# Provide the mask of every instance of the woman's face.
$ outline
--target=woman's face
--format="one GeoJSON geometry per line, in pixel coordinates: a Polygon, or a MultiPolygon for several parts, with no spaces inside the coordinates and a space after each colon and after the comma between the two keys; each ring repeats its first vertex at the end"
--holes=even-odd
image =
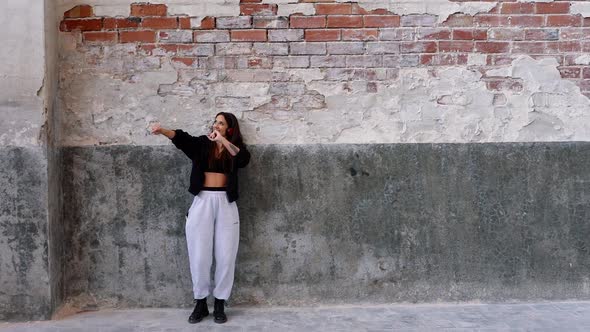
{"type": "Polygon", "coordinates": [[[223,137],[226,137],[226,132],[228,128],[228,126],[225,117],[222,115],[218,115],[215,119],[213,126],[213,129],[218,131],[223,137]]]}

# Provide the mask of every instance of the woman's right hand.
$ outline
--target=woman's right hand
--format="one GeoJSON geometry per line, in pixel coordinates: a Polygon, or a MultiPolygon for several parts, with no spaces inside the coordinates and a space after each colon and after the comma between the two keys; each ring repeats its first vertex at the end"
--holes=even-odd
{"type": "Polygon", "coordinates": [[[162,134],[162,129],[163,129],[159,123],[155,123],[150,126],[150,130],[153,135],[157,135],[162,134]]]}

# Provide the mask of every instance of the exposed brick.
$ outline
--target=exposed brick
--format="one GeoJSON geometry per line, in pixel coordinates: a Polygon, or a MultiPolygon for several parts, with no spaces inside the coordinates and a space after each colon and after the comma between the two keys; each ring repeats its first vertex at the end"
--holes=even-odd
{"type": "Polygon", "coordinates": [[[132,3],[131,6],[131,16],[138,16],[142,17],[145,16],[167,16],[167,6],[164,4],[159,4],[137,3],[132,3]]]}
{"type": "Polygon", "coordinates": [[[380,29],[380,33],[379,38],[381,40],[392,41],[396,40],[411,41],[415,40],[415,28],[399,28],[395,29],[380,29]]]}
{"type": "Polygon", "coordinates": [[[510,49],[510,43],[508,42],[476,42],[475,45],[475,50],[476,52],[487,53],[507,53],[510,49]]]}
{"type": "Polygon", "coordinates": [[[420,57],[420,64],[424,65],[437,66],[448,66],[460,64],[464,63],[463,59],[465,55],[461,54],[422,54],[420,57]]]}
{"type": "Polygon", "coordinates": [[[288,43],[254,43],[253,47],[253,51],[255,54],[268,55],[288,55],[289,51],[289,47],[288,43]]]}
{"type": "Polygon", "coordinates": [[[488,55],[488,58],[487,63],[490,65],[511,65],[515,58],[514,56],[510,55],[506,55],[502,54],[504,55],[488,55]]]}
{"type": "Polygon", "coordinates": [[[542,16],[538,16],[524,15],[522,16],[515,16],[509,17],[509,21],[511,26],[530,27],[539,27],[544,25],[544,17],[542,16]]]}
{"type": "Polygon", "coordinates": [[[359,15],[372,15],[370,14],[377,15],[386,15],[391,13],[386,9],[381,8],[372,10],[367,10],[357,3],[352,3],[352,14],[359,15]]]}
{"type": "MultiPolygon", "coordinates": [[[[418,65],[419,64],[420,56],[417,54],[402,54],[399,60],[399,66],[402,67],[414,67],[418,65]]],[[[385,61],[385,57],[387,57],[388,56],[384,56],[384,63],[385,61]]]]}
{"type": "MultiPolygon", "coordinates": [[[[249,57],[242,57],[238,58],[237,67],[239,69],[268,69],[272,68],[272,58],[269,57],[251,56],[249,57]]],[[[265,77],[265,81],[269,79],[268,77],[265,77]]]]}
{"type": "Polygon", "coordinates": [[[413,14],[411,15],[405,15],[401,17],[401,26],[434,26],[436,23],[436,16],[434,15],[418,14],[413,14]]]}
{"type": "Polygon", "coordinates": [[[560,30],[559,28],[560,33],[559,35],[559,39],[564,40],[573,40],[586,39],[590,39],[590,28],[561,28],[560,30]]]}
{"type": "Polygon", "coordinates": [[[327,54],[365,54],[365,47],[363,42],[328,42],[327,45],[327,54]]]}
{"type": "Polygon", "coordinates": [[[400,46],[400,51],[403,53],[436,53],[438,48],[436,42],[402,42],[400,46]]]}
{"type": "Polygon", "coordinates": [[[381,55],[350,55],[346,57],[346,66],[349,67],[371,68],[378,67],[382,67],[383,59],[381,55]]]}
{"type": "Polygon", "coordinates": [[[305,56],[275,56],[273,59],[274,67],[285,68],[305,68],[309,67],[310,63],[309,57],[305,56]]]}
{"type": "Polygon", "coordinates": [[[83,34],[83,38],[85,42],[91,42],[112,43],[116,43],[118,35],[117,32],[84,32],[83,34]]]}
{"type": "Polygon", "coordinates": [[[364,22],[364,27],[371,28],[400,27],[400,16],[396,15],[366,15],[362,17],[364,22]]]}
{"type": "Polygon", "coordinates": [[[287,29],[289,26],[289,21],[288,17],[280,16],[271,17],[267,16],[260,16],[258,17],[253,17],[253,24],[254,28],[258,28],[279,29],[287,29]]]}
{"type": "Polygon", "coordinates": [[[213,17],[207,16],[209,17],[206,17],[201,20],[199,28],[202,29],[215,29],[216,25],[216,21],[214,17],[213,17]]]}
{"type": "Polygon", "coordinates": [[[326,25],[326,20],[325,16],[290,16],[290,28],[324,28],[326,25]]]}
{"type": "Polygon", "coordinates": [[[590,79],[590,67],[584,67],[582,73],[582,78],[585,79],[590,79]]]}
{"type": "Polygon", "coordinates": [[[559,30],[557,29],[526,29],[525,32],[525,39],[528,40],[555,40],[559,39],[559,30]]]}
{"type": "Polygon", "coordinates": [[[240,0],[240,3],[260,3],[263,1],[261,0],[240,0]]]}
{"type": "Polygon", "coordinates": [[[268,30],[268,37],[269,41],[277,42],[292,41],[303,41],[304,35],[304,29],[286,29],[284,30],[268,30]]]}
{"type": "Polygon", "coordinates": [[[176,63],[184,65],[184,66],[191,67],[196,64],[198,59],[197,58],[181,57],[174,57],[171,59],[173,63],[176,63]]]}
{"type": "Polygon", "coordinates": [[[538,14],[565,14],[569,13],[570,7],[570,3],[568,2],[554,2],[550,3],[536,3],[536,7],[535,12],[538,14]]]}
{"type": "Polygon", "coordinates": [[[64,13],[64,18],[77,18],[92,17],[93,15],[93,10],[92,6],[88,5],[79,5],[72,8],[64,13]]]}
{"type": "Polygon", "coordinates": [[[139,27],[140,23],[141,23],[142,19],[138,17],[131,17],[127,18],[105,18],[103,22],[104,29],[111,30],[118,29],[135,28],[139,27]]]}
{"type": "Polygon", "coordinates": [[[346,67],[346,56],[342,55],[330,55],[326,56],[310,56],[310,67],[320,67],[329,68],[342,67],[346,67]]]}
{"type": "Polygon", "coordinates": [[[180,44],[182,45],[177,45],[178,49],[178,54],[184,56],[210,56],[214,55],[214,44],[180,44]]]}
{"type": "Polygon", "coordinates": [[[188,30],[166,30],[159,32],[158,37],[159,42],[166,43],[192,43],[193,39],[193,35],[192,31],[188,30]]]}
{"type": "Polygon", "coordinates": [[[155,56],[176,56],[178,49],[178,45],[174,44],[162,44],[158,45],[154,44],[141,44],[139,48],[140,54],[144,55],[155,56]]]}
{"type": "Polygon", "coordinates": [[[320,30],[306,29],[305,32],[304,39],[307,41],[331,41],[340,40],[340,30],[336,29],[328,29],[320,30]]]}
{"type": "Polygon", "coordinates": [[[366,47],[368,55],[369,54],[395,54],[400,52],[400,46],[399,42],[368,42],[366,47]]]}
{"type": "Polygon", "coordinates": [[[558,42],[558,46],[559,52],[581,52],[581,45],[579,41],[560,41],[562,42],[558,42]]]}
{"type": "Polygon", "coordinates": [[[348,16],[344,15],[333,15],[327,17],[327,27],[332,28],[344,27],[348,28],[361,27],[363,26],[363,21],[361,16],[357,16],[351,15],[348,16]]]}
{"type": "Polygon", "coordinates": [[[418,28],[417,35],[418,39],[421,40],[445,40],[450,39],[451,35],[451,33],[450,29],[446,28],[418,28]]]}
{"type": "Polygon", "coordinates": [[[474,48],[474,42],[470,41],[440,41],[439,44],[439,51],[442,52],[472,52],[474,48]]]}
{"type": "Polygon", "coordinates": [[[216,69],[233,69],[237,68],[237,57],[227,56],[212,56],[210,57],[204,57],[199,59],[199,65],[198,63],[199,68],[216,69]]]}
{"type": "Polygon", "coordinates": [[[487,80],[486,83],[488,89],[496,91],[509,90],[517,92],[523,91],[523,87],[522,83],[518,80],[508,79],[494,79],[492,80],[487,80]]]}
{"type": "Polygon", "coordinates": [[[232,30],[231,33],[231,40],[234,41],[266,41],[267,39],[267,31],[265,30],[232,30]]]}
{"type": "Polygon", "coordinates": [[[315,5],[316,13],[318,15],[343,15],[352,14],[352,3],[344,3],[330,4],[322,3],[315,5]]]}
{"type": "Polygon", "coordinates": [[[377,40],[379,36],[379,30],[375,29],[342,29],[342,40],[348,40],[352,41],[359,40],[377,40]]]}
{"type": "Polygon", "coordinates": [[[160,29],[175,29],[178,25],[178,21],[176,17],[147,17],[142,20],[141,26],[145,28],[160,29]]]}
{"type": "Polygon", "coordinates": [[[181,29],[191,29],[191,21],[190,17],[178,17],[178,27],[181,29]]]}
{"type": "Polygon", "coordinates": [[[316,42],[311,43],[305,42],[298,43],[290,43],[290,53],[294,55],[322,55],[326,54],[326,43],[316,42]]]}
{"type": "Polygon", "coordinates": [[[488,35],[488,39],[495,40],[524,40],[524,29],[506,28],[494,28],[489,30],[488,35]]]}
{"type": "Polygon", "coordinates": [[[474,20],[473,16],[469,15],[461,14],[451,14],[447,19],[447,20],[442,23],[443,26],[456,27],[470,27],[474,24],[474,20]]]}
{"type": "Polygon", "coordinates": [[[558,67],[558,69],[562,78],[580,78],[581,76],[581,68],[579,67],[558,67]]]}
{"type": "Polygon", "coordinates": [[[453,39],[456,40],[486,40],[488,35],[487,30],[481,29],[454,29],[453,32],[453,39]]]}
{"type": "Polygon", "coordinates": [[[590,17],[587,17],[583,18],[583,26],[586,27],[590,27],[590,17]]]}
{"type": "Polygon", "coordinates": [[[556,26],[573,27],[577,27],[582,26],[582,16],[580,15],[550,15],[548,16],[547,17],[547,26],[556,26]]]}
{"type": "Polygon", "coordinates": [[[209,31],[195,31],[194,34],[194,40],[197,42],[228,42],[230,39],[229,32],[226,30],[211,30],[209,31]]]}
{"type": "Polygon", "coordinates": [[[251,28],[252,24],[251,23],[251,16],[241,16],[239,17],[220,17],[216,18],[216,27],[219,29],[244,29],[251,28]]]}
{"type": "Polygon", "coordinates": [[[60,25],[60,31],[72,31],[76,30],[85,31],[96,31],[101,30],[103,26],[102,19],[98,18],[99,19],[67,19],[62,21],[60,25]]]}
{"type": "Polygon", "coordinates": [[[501,4],[501,8],[500,13],[503,14],[532,14],[535,12],[535,8],[534,3],[507,3],[505,2],[501,4]]]}
{"type": "Polygon", "coordinates": [[[221,43],[215,44],[215,51],[216,55],[248,55],[252,53],[252,43],[243,42],[245,43],[239,43],[221,43]]]}
{"type": "Polygon", "coordinates": [[[240,15],[263,16],[272,16],[277,14],[277,8],[278,8],[276,4],[269,4],[249,3],[244,4],[240,4],[240,15]]]}
{"type": "Polygon", "coordinates": [[[496,27],[507,26],[510,24],[508,16],[492,15],[478,15],[474,16],[474,25],[478,26],[489,27],[496,27]]]}
{"type": "Polygon", "coordinates": [[[154,43],[156,40],[156,35],[155,31],[120,31],[119,34],[120,42],[123,43],[139,42],[150,43],[154,43]]]}
{"type": "Polygon", "coordinates": [[[548,50],[547,46],[548,46],[547,42],[538,41],[540,42],[514,42],[512,46],[512,53],[536,54],[545,54],[548,50]]]}

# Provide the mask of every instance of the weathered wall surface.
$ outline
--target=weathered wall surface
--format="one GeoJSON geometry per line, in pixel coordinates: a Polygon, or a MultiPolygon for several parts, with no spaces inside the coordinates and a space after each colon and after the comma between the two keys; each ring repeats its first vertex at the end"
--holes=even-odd
{"type": "MultiPolygon", "coordinates": [[[[64,106],[64,135],[62,143],[68,146],[110,144],[154,145],[162,141],[146,135],[145,126],[155,118],[172,127],[181,126],[195,132],[204,132],[217,110],[231,111],[238,114],[249,143],[370,143],[552,141],[589,140],[590,119],[587,110],[590,105],[590,20],[587,10],[577,1],[541,2],[455,2],[439,1],[378,2],[374,1],[335,3],[331,2],[261,1],[243,3],[219,1],[204,16],[195,14],[204,4],[191,6],[182,1],[169,1],[167,5],[129,5],[125,0],[75,8],[62,22],[62,102],[64,106]]],[[[81,3],[68,1],[63,6],[81,3]]]]}
{"type": "Polygon", "coordinates": [[[51,310],[48,258],[48,160],[46,154],[46,97],[43,91],[45,72],[44,31],[44,2],[31,0],[23,1],[12,0],[1,3],[0,18],[4,27],[0,33],[1,48],[0,53],[0,234],[0,320],[41,319],[49,317],[51,310]]]}
{"type": "MultiPolygon", "coordinates": [[[[468,300],[590,299],[589,276],[590,229],[588,225],[590,188],[590,144],[586,143],[493,144],[264,145],[252,147],[253,161],[241,174],[240,219],[241,237],[233,302],[288,304],[327,302],[464,301],[468,300]]],[[[66,222],[68,229],[68,295],[82,297],[92,305],[149,306],[186,306],[191,304],[190,282],[184,233],[184,215],[192,197],[186,192],[189,169],[185,155],[171,147],[116,147],[66,148],[65,161],[66,222]]]]}
{"type": "Polygon", "coordinates": [[[62,132],[59,142],[65,147],[64,200],[74,203],[64,210],[69,263],[67,293],[77,305],[180,306],[190,302],[190,286],[183,231],[183,216],[191,197],[185,191],[189,165],[163,138],[148,135],[146,125],[159,119],[166,127],[181,127],[195,134],[206,132],[216,111],[234,112],[253,151],[253,163],[242,174],[241,199],[242,237],[234,301],[276,303],[363,301],[429,301],[588,298],[586,226],[588,187],[583,167],[588,161],[588,144],[570,142],[590,139],[590,33],[589,11],[582,2],[376,1],[211,1],[197,4],[185,1],[165,1],[150,4],[115,1],[59,1],[58,12],[66,12],[60,26],[60,104],[62,132]],[[437,143],[430,145],[374,143],[437,143]],[[444,142],[488,144],[449,145],[444,142]],[[536,144],[517,144],[508,142],[543,142],[536,144]]]}

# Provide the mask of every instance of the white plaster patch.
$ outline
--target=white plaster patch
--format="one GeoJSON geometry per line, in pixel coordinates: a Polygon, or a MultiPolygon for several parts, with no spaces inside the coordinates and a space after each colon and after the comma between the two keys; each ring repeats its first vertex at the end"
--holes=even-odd
{"type": "Polygon", "coordinates": [[[574,61],[575,64],[584,65],[590,65],[590,54],[583,54],[576,58],[574,61]]]}
{"type": "MultiPolygon", "coordinates": [[[[210,16],[238,16],[240,11],[239,4],[239,0],[208,0],[205,2],[198,2],[186,0],[159,0],[154,3],[163,4],[167,4],[169,15],[210,16]]],[[[95,16],[121,16],[128,17],[130,14],[130,4],[143,1],[134,0],[57,0],[58,16],[62,16],[64,12],[77,5],[87,4],[94,7],[95,16]]]]}
{"type": "Polygon", "coordinates": [[[573,14],[580,14],[585,17],[590,17],[590,3],[588,2],[572,2],[571,6],[570,7],[570,12],[573,14]]]}
{"type": "Polygon", "coordinates": [[[315,9],[313,3],[298,3],[296,4],[280,4],[278,7],[278,16],[288,16],[292,14],[299,13],[306,15],[315,15],[315,9]]]}
{"type": "MultiPolygon", "coordinates": [[[[443,22],[451,15],[457,13],[463,13],[473,15],[478,13],[487,12],[496,6],[496,2],[451,2],[447,0],[400,0],[359,0],[359,6],[367,10],[382,9],[386,9],[392,12],[400,15],[417,14],[428,14],[437,15],[439,23],[443,22]]],[[[350,2],[347,0],[337,0],[337,2],[350,2]]]]}

